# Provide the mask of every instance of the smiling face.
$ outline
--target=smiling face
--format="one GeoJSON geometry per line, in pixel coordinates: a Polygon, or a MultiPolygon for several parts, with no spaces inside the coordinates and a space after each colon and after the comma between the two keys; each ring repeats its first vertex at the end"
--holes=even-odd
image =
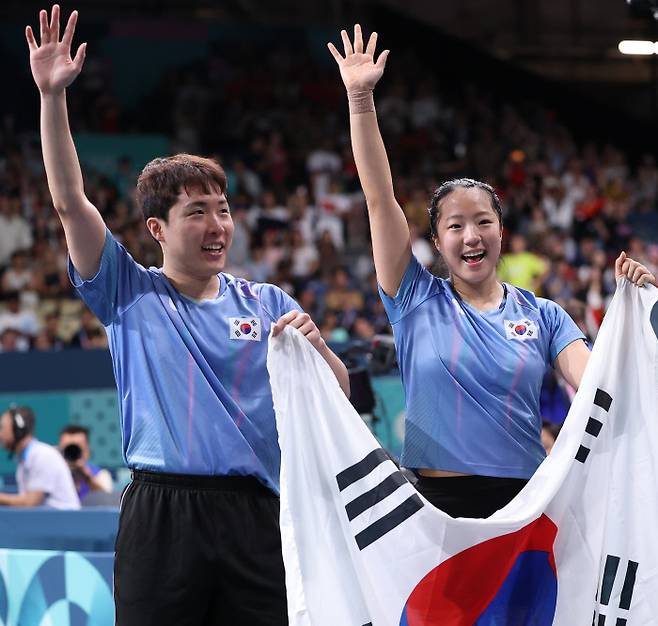
{"type": "Polygon", "coordinates": [[[165,273],[175,276],[180,280],[190,279],[196,281],[209,280],[224,268],[228,251],[232,241],[234,227],[226,195],[219,189],[210,187],[207,191],[197,188],[181,189],[169,211],[167,220],[154,217],[148,218],[147,225],[152,235],[162,245],[165,273]]]}
{"type": "Polygon", "coordinates": [[[489,194],[485,191],[476,187],[467,188],[457,187],[442,199],[436,227],[437,235],[434,241],[437,248],[447,265],[453,278],[472,286],[477,286],[495,277],[496,266],[501,250],[502,227],[497,215],[492,206],[489,194]]]}

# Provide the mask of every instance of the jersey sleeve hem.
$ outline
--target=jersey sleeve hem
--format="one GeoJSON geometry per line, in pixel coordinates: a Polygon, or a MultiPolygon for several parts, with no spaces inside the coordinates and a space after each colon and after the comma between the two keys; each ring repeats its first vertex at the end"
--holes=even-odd
{"type": "Polygon", "coordinates": [[[416,257],[412,254],[409,262],[395,296],[389,296],[378,283],[378,291],[391,325],[395,324],[411,313],[427,300],[437,294],[430,282],[436,279],[419,262],[416,257]],[[418,284],[426,280],[423,286],[427,293],[420,294],[418,284]]]}
{"type": "Polygon", "coordinates": [[[551,356],[551,364],[554,365],[557,358],[563,350],[576,341],[581,340],[586,342],[586,338],[583,334],[579,334],[581,335],[571,337],[566,340],[560,344],[558,348],[555,350],[555,354],[551,356]]]}
{"type": "Polygon", "coordinates": [[[93,284],[102,272],[104,262],[106,262],[107,257],[110,253],[111,242],[112,238],[110,233],[106,228],[105,238],[97,272],[91,278],[83,279],[74,265],[70,255],[67,256],[68,273],[72,286],[78,289],[86,285],[93,284]]]}

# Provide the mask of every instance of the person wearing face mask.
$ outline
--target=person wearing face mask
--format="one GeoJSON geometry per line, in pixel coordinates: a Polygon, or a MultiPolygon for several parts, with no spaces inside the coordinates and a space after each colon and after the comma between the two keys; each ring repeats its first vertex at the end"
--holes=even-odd
{"type": "Polygon", "coordinates": [[[292,298],[275,285],[253,283],[224,272],[234,228],[227,196],[227,177],[216,160],[187,154],[155,159],[145,166],[137,182],[136,194],[148,231],[162,249],[164,266],[147,268],[136,262],[107,228],[100,213],[85,195],[82,174],[68,123],[66,89],[82,70],[87,44],[70,53],[78,13],[73,11],[60,39],[59,6],[55,5],[50,16],[41,10],[39,44],[30,26],[26,28],[32,74],[40,93],[42,148],[50,192],[65,233],[69,256],[69,276],[81,297],[106,328],[118,391],[124,458],[134,478],[123,494],[115,554],[114,589],[117,625],[142,626],[246,624],[274,626],[288,624],[284,571],[279,526],[279,479],[280,457],[271,388],[266,364],[269,334],[279,334],[287,324],[299,330],[326,361],[347,395],[350,389],[346,368],[324,341],[314,323],[292,298]]]}
{"type": "MultiPolygon", "coordinates": [[[[355,26],[353,42],[343,30],[344,55],[328,43],[348,93],[352,148],[368,208],[375,266],[381,295],[393,330],[406,401],[405,439],[400,464],[415,471],[419,477],[416,487],[432,504],[454,517],[485,518],[508,503],[523,487],[545,457],[541,441],[540,391],[546,366],[551,363],[572,386],[578,387],[590,354],[580,329],[558,304],[496,279],[496,266],[500,255],[503,228],[501,202],[490,185],[467,178],[446,181],[433,193],[429,208],[432,238],[449,271],[449,279],[435,278],[412,256],[408,223],[395,197],[391,173],[374,106],[373,89],[382,76],[389,52],[385,50],[375,60],[376,32],[365,46],[359,24],[355,26]]],[[[647,269],[621,253],[615,264],[616,274],[640,285],[657,282],[647,269]]]]}

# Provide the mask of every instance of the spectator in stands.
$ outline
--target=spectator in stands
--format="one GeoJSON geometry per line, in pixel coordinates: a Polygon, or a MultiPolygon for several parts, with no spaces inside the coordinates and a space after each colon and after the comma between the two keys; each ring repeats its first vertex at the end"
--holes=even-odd
{"type": "Polygon", "coordinates": [[[316,233],[329,233],[331,239],[338,250],[343,250],[345,246],[343,216],[348,215],[352,205],[352,199],[350,195],[344,193],[338,189],[338,182],[332,179],[329,191],[323,195],[316,197],[317,208],[315,230],[316,233]]]}
{"type": "Polygon", "coordinates": [[[339,173],[342,167],[342,159],[335,149],[335,143],[333,138],[325,137],[321,144],[316,148],[311,150],[308,155],[306,161],[306,168],[310,178],[310,182],[314,197],[319,198],[329,193],[332,178],[339,173]]]}
{"type": "Polygon", "coordinates": [[[12,253],[9,265],[2,276],[2,290],[4,293],[13,292],[19,292],[23,290],[31,289],[33,285],[33,273],[30,264],[30,258],[26,250],[17,250],[12,253]]]}
{"type": "Polygon", "coordinates": [[[346,328],[339,324],[339,318],[336,312],[330,309],[325,312],[320,330],[322,336],[326,341],[338,343],[343,343],[349,341],[349,334],[346,328]]]}
{"type": "Polygon", "coordinates": [[[297,228],[291,232],[291,247],[290,251],[291,269],[291,273],[298,285],[302,285],[305,279],[316,272],[319,266],[320,260],[316,246],[304,240],[302,233],[297,228]]]}
{"type": "Polygon", "coordinates": [[[33,347],[40,350],[60,350],[66,347],[66,344],[60,333],[60,326],[61,318],[58,310],[51,310],[44,315],[43,320],[43,325],[41,330],[35,338],[33,343],[33,347]]]}
{"type": "Polygon", "coordinates": [[[19,333],[21,339],[18,345],[25,345],[25,350],[29,349],[29,344],[32,338],[36,336],[40,329],[40,323],[34,311],[21,305],[21,296],[20,292],[14,291],[6,293],[4,298],[5,310],[0,313],[0,333],[7,329],[11,329],[19,333]]]}
{"type": "Polygon", "coordinates": [[[81,503],[89,493],[96,491],[112,494],[113,486],[112,476],[109,471],[98,466],[91,462],[91,450],[89,440],[89,429],[81,425],[71,424],[64,427],[60,433],[58,446],[71,471],[79,498],[81,503]]]}
{"type": "Polygon", "coordinates": [[[29,249],[32,245],[33,241],[29,222],[21,215],[21,200],[20,196],[14,195],[10,196],[0,192],[0,267],[6,265],[15,251],[29,249]]]}
{"type": "MultiPolygon", "coordinates": [[[[39,13],[41,37],[38,45],[30,26],[26,30],[32,74],[41,96],[41,134],[45,166],[54,206],[63,225],[70,255],[70,277],[80,294],[107,329],[121,403],[123,450],[134,479],[123,498],[115,556],[114,591],[117,623],[126,626],[158,626],[217,623],[282,626],[288,623],[283,562],[280,545],[278,488],[280,457],[266,359],[269,333],[279,334],[287,324],[298,329],[323,357],[347,393],[350,386],[346,368],[321,337],[315,324],[284,291],[272,285],[251,283],[223,272],[233,233],[224,172],[216,161],[186,154],[152,160],[139,175],[136,195],[150,234],[162,249],[163,266],[146,269],[133,259],[107,228],[100,212],[85,194],[82,173],[68,123],[66,90],[83,68],[86,44],[71,59],[71,45],[78,12],[73,12],[59,41],[59,5],[54,5],[49,24],[46,10],[39,13]]],[[[282,145],[272,136],[268,174],[275,183],[283,181],[282,145]]]]}
{"type": "Polygon", "coordinates": [[[372,340],[375,335],[375,329],[369,320],[364,317],[357,317],[352,325],[350,335],[354,338],[360,340],[366,340],[368,341],[372,340]]]}
{"type": "Polygon", "coordinates": [[[33,283],[36,291],[41,300],[52,298],[62,298],[70,295],[72,291],[66,272],[66,253],[62,254],[58,247],[49,245],[47,241],[43,240],[34,245],[32,271],[34,278],[33,283]]]}
{"type": "Polygon", "coordinates": [[[253,198],[261,197],[262,191],[262,184],[257,174],[247,166],[243,160],[238,159],[234,161],[232,171],[232,178],[229,182],[234,193],[244,193],[253,198]]]}
{"type": "Polygon", "coordinates": [[[436,261],[434,250],[427,240],[419,234],[418,227],[413,223],[409,224],[411,246],[412,252],[422,265],[430,269],[436,261]]]}
{"type": "Polygon", "coordinates": [[[331,280],[331,285],[325,296],[326,306],[330,309],[351,317],[361,311],[364,306],[364,298],[362,292],[351,285],[350,276],[344,267],[339,267],[334,270],[331,280]]]}
{"type": "Polygon", "coordinates": [[[330,231],[324,229],[319,236],[316,243],[318,250],[318,255],[321,260],[319,270],[323,278],[327,279],[333,274],[340,263],[340,254],[332,238],[330,231]]]}
{"type": "Polygon", "coordinates": [[[544,191],[541,202],[549,222],[552,226],[566,230],[570,229],[574,216],[576,205],[576,196],[566,194],[564,187],[561,181],[555,177],[551,176],[544,179],[544,191]]]}
{"type": "Polygon", "coordinates": [[[78,347],[84,349],[107,348],[108,344],[105,331],[95,315],[88,307],[83,307],[80,318],[80,326],[69,342],[69,347],[78,347]]]}
{"type": "Polygon", "coordinates": [[[6,328],[0,332],[0,353],[23,352],[28,350],[28,343],[17,331],[12,328],[6,328]]]}
{"type": "Polygon", "coordinates": [[[18,494],[0,493],[0,505],[23,507],[44,506],[59,509],[79,509],[80,504],[69,468],[57,449],[38,440],[34,437],[35,417],[31,408],[24,406],[10,408],[0,416],[0,445],[17,457],[18,464],[16,472],[16,479],[18,487],[18,494]]]}
{"type": "Polygon", "coordinates": [[[509,253],[502,255],[498,271],[498,275],[501,281],[509,282],[520,288],[535,292],[539,292],[542,283],[549,269],[549,265],[538,255],[527,250],[527,242],[525,236],[520,233],[515,233],[510,236],[509,253]]]}

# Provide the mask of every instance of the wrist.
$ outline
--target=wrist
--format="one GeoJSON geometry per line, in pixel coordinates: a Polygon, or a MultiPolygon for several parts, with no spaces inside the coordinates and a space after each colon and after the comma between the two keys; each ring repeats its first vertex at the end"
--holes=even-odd
{"type": "Polygon", "coordinates": [[[56,100],[62,98],[65,94],[66,91],[63,87],[61,90],[51,91],[45,91],[39,90],[41,100],[43,101],[56,100]]]}
{"type": "Polygon", "coordinates": [[[331,352],[324,338],[320,337],[319,341],[315,347],[319,354],[324,358],[326,358],[326,355],[330,352],[331,352]]]}
{"type": "Polygon", "coordinates": [[[355,89],[347,91],[350,114],[359,114],[371,112],[375,112],[373,89],[355,89]]]}

